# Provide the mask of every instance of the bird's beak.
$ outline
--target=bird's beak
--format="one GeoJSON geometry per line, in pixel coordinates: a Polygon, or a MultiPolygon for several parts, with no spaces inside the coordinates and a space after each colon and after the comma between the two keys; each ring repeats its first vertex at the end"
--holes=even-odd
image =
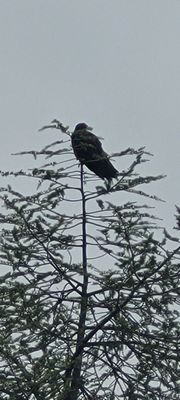
{"type": "Polygon", "coordinates": [[[89,126],[87,126],[87,130],[92,131],[93,129],[93,127],[89,126]]]}

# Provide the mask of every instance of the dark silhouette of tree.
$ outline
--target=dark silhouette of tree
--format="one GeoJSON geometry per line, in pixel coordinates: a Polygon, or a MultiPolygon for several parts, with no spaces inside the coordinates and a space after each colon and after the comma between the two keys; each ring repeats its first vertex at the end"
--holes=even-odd
{"type": "MultiPolygon", "coordinates": [[[[180,246],[179,239],[158,228],[159,221],[152,213],[152,205],[158,198],[145,192],[145,185],[163,178],[139,174],[148,155],[143,147],[136,150],[129,148],[113,155],[118,159],[119,178],[112,187],[79,166],[72,152],[68,128],[55,119],[52,124],[41,129],[54,128],[61,139],[47,145],[40,151],[35,150],[21,153],[33,155],[34,159],[32,170],[9,171],[0,173],[12,183],[1,188],[1,224],[0,245],[1,249],[0,330],[0,397],[4,400],[122,400],[170,400],[179,398],[178,373],[178,359],[179,339],[178,322],[179,266],[180,246]],[[17,189],[17,178],[26,183],[24,191],[17,189]],[[122,161],[128,165],[122,172],[119,167],[122,161]]],[[[179,208],[177,208],[177,234],[179,231],[179,208]]]]}

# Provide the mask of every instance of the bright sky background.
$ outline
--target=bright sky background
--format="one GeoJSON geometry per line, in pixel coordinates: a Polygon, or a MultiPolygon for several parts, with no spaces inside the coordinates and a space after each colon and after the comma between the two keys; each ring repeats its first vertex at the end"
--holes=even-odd
{"type": "MultiPolygon", "coordinates": [[[[84,121],[94,127],[94,133],[105,138],[102,146],[110,153],[120,151],[128,147],[136,147],[146,146],[154,155],[146,170],[150,174],[167,174],[167,179],[152,186],[152,191],[167,200],[167,203],[159,206],[159,215],[166,219],[170,228],[174,223],[174,204],[180,205],[180,181],[179,177],[180,171],[180,10],[180,0],[28,0],[0,0],[0,43],[1,55],[0,70],[1,154],[1,169],[12,169],[16,164],[16,159],[9,155],[14,152],[36,148],[42,143],[49,142],[49,134],[37,134],[37,129],[56,118],[73,128],[76,123],[84,121]]],[[[115,166],[121,170],[120,160],[117,160],[115,166]]],[[[23,168],[25,159],[21,158],[23,168]]],[[[54,133],[53,140],[58,139],[54,133]]]]}

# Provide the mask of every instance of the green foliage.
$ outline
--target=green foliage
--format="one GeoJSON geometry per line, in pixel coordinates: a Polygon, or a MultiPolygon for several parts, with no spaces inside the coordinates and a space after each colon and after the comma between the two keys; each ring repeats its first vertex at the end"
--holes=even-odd
{"type": "MultiPolygon", "coordinates": [[[[2,211],[0,215],[1,228],[0,239],[0,260],[2,265],[0,297],[0,393],[3,400],[74,400],[78,399],[129,400],[167,400],[179,398],[178,373],[179,319],[178,299],[179,291],[179,265],[180,247],[179,240],[158,229],[157,222],[149,205],[158,198],[145,192],[146,185],[163,177],[139,176],[138,172],[148,155],[143,148],[137,150],[129,149],[115,155],[119,159],[127,156],[132,159],[131,164],[119,174],[119,180],[110,187],[84,170],[84,185],[80,179],[80,173],[68,139],[52,143],[39,151],[33,150],[20,154],[30,154],[36,159],[31,171],[2,172],[2,176],[11,180],[11,184],[1,189],[2,211]],[[14,188],[13,176],[29,181],[28,190],[32,188],[32,194],[23,193],[14,188]],[[87,267],[82,259],[82,250],[87,251],[87,267]],[[82,215],[82,204],[85,208],[86,218],[82,215]],[[44,164],[39,166],[39,160],[42,156],[44,164]],[[143,204],[144,197],[150,204],[143,204]]],[[[57,120],[52,128],[60,129],[62,136],[70,133],[57,120]]],[[[177,208],[177,232],[179,229],[179,208],[177,208]]]]}

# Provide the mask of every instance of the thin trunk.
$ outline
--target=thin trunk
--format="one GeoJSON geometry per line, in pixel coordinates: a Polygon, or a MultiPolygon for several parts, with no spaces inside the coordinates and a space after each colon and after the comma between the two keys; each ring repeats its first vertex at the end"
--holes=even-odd
{"type": "Polygon", "coordinates": [[[81,346],[85,335],[85,326],[87,310],[87,291],[88,283],[87,260],[87,254],[86,231],[86,202],[84,190],[83,171],[83,166],[81,163],[81,185],[82,207],[82,260],[83,278],[83,282],[81,299],[80,310],[80,314],[78,328],[77,340],[76,345],[75,354],[78,354],[77,357],[72,358],[72,362],[70,364],[69,368],[67,368],[65,379],[67,387],[65,391],[64,400],[77,400],[79,391],[79,387],[81,386],[81,373],[82,363],[83,351],[78,352],[78,350],[81,346]]]}

